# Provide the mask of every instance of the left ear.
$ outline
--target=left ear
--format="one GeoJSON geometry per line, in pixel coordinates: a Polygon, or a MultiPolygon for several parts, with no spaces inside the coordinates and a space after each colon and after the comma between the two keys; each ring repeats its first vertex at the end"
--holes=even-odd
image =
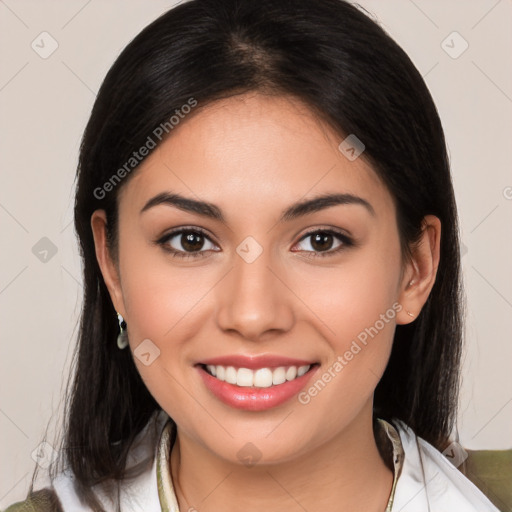
{"type": "Polygon", "coordinates": [[[438,217],[431,215],[426,215],[422,223],[422,233],[419,241],[411,249],[411,257],[406,266],[400,286],[398,302],[402,305],[402,309],[397,315],[397,324],[408,324],[416,319],[429,296],[435,282],[440,258],[441,223],[438,217]]]}

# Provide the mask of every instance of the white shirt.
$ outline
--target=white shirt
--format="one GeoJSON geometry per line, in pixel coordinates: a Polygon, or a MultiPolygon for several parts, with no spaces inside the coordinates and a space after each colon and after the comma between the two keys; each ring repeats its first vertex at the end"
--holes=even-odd
{"type": "MultiPolygon", "coordinates": [[[[395,468],[395,477],[391,495],[386,512],[500,512],[485,495],[433,446],[418,436],[406,425],[401,421],[393,421],[394,426],[387,422],[379,420],[393,446],[393,461],[395,468]]],[[[137,437],[129,453],[127,467],[134,467],[137,463],[146,468],[140,475],[121,483],[121,512],[180,512],[169,472],[169,459],[171,444],[171,423],[167,414],[162,410],[156,413],[137,437]]],[[[65,472],[60,474],[53,482],[53,487],[63,507],[64,512],[91,512],[91,509],[81,504],[74,491],[70,474],[65,472]]],[[[110,499],[112,488],[96,486],[94,489],[106,510],[114,510],[113,503],[110,499]]]]}

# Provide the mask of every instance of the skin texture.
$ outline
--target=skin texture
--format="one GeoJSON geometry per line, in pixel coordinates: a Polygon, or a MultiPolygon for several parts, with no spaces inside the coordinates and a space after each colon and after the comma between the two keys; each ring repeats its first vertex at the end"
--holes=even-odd
{"type": "MultiPolygon", "coordinates": [[[[362,157],[350,162],[337,148],[343,138],[318,119],[305,105],[290,97],[270,97],[253,93],[214,102],[188,116],[146,159],[119,192],[119,261],[115,261],[105,244],[105,213],[98,209],[91,218],[97,258],[116,310],[126,319],[131,351],[148,338],[161,352],[149,367],[133,358],[151,394],[178,425],[177,441],[171,454],[171,471],[181,510],[215,511],[298,510],[348,510],[384,511],[391,490],[392,474],[379,456],[372,430],[373,393],[389,359],[395,326],[413,321],[423,306],[434,283],[439,259],[440,221],[434,216],[426,216],[423,236],[410,261],[402,261],[394,205],[390,193],[362,157]],[[352,341],[397,302],[402,308],[320,393],[304,406],[295,397],[274,409],[258,412],[237,410],[221,402],[205,387],[194,364],[214,356],[276,354],[319,362],[319,376],[350,348],[352,341]],[[294,202],[333,192],[355,194],[372,204],[374,216],[361,205],[336,205],[290,221],[278,222],[281,212],[294,202]],[[204,228],[209,238],[204,238],[203,257],[184,259],[176,258],[155,242],[172,230],[181,226],[204,228]],[[216,204],[227,218],[225,223],[162,204],[139,213],[149,199],[166,190],[216,204]],[[333,236],[330,256],[304,234],[324,228],[340,229],[356,242],[333,254],[342,242],[333,236]],[[264,250],[256,260],[248,264],[235,250],[247,236],[253,237],[264,250]],[[254,467],[245,467],[236,454],[249,442],[256,446],[262,456],[254,467]]],[[[165,242],[184,252],[181,235],[165,242]]]]}

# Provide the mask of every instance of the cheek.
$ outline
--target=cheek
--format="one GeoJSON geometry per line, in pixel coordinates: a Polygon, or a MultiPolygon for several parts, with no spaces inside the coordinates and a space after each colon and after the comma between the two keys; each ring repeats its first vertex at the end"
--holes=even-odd
{"type": "Polygon", "coordinates": [[[194,340],[198,340],[202,323],[197,321],[197,316],[207,307],[208,291],[215,283],[210,271],[208,275],[203,268],[192,268],[178,267],[161,256],[154,257],[155,250],[142,248],[134,243],[124,254],[121,264],[122,286],[127,318],[129,339],[135,365],[148,390],[164,410],[173,417],[179,418],[181,426],[187,426],[193,417],[200,417],[201,411],[197,403],[192,399],[187,385],[194,346],[194,340]],[[144,353],[150,354],[144,362],[144,353]]]}
{"type": "MultiPolygon", "coordinates": [[[[326,406],[338,411],[335,416],[345,414],[358,408],[371,396],[386,367],[392,346],[397,314],[401,307],[398,303],[397,284],[400,277],[401,263],[398,239],[395,244],[381,251],[377,250],[378,246],[365,248],[341,264],[328,268],[317,269],[313,272],[302,274],[308,278],[304,283],[303,296],[307,298],[307,305],[318,317],[315,321],[317,328],[323,335],[328,347],[312,389],[304,398],[304,403],[311,399],[312,411],[326,406]],[[336,408],[342,398],[347,408],[344,412],[336,408]]],[[[314,315],[307,313],[310,320],[314,315]]]]}
{"type": "Polygon", "coordinates": [[[163,250],[149,242],[143,235],[135,230],[126,229],[121,235],[121,255],[120,268],[122,280],[122,289],[131,341],[136,343],[146,337],[160,344],[164,338],[172,337],[173,330],[193,311],[194,306],[203,295],[208,284],[208,277],[204,271],[204,267],[188,267],[184,264],[180,266],[179,261],[170,255],[166,255],[163,250]]]}
{"type": "Polygon", "coordinates": [[[187,395],[179,384],[186,381],[192,358],[195,340],[199,339],[202,322],[197,322],[197,317],[208,305],[208,290],[214,286],[215,280],[212,272],[206,273],[206,267],[187,268],[178,266],[152,246],[145,247],[139,242],[134,241],[124,253],[121,262],[122,288],[127,319],[129,340],[135,363],[140,374],[150,392],[168,412],[179,413],[173,409],[178,404],[187,404],[187,395]],[[169,396],[173,396],[177,399],[163,406],[169,396]],[[149,352],[150,356],[146,356],[147,366],[142,355],[149,352]]]}
{"type": "Polygon", "coordinates": [[[324,418],[325,424],[314,423],[310,426],[313,434],[316,428],[325,428],[333,433],[342,425],[348,424],[372,398],[376,387],[386,368],[390,355],[395,327],[396,310],[385,298],[386,294],[381,295],[379,300],[376,293],[369,295],[361,293],[351,301],[347,301],[347,309],[354,310],[353,314],[345,314],[341,306],[333,308],[331,317],[326,316],[322,318],[335,332],[328,332],[329,356],[322,360],[322,364],[308,386],[298,396],[299,403],[305,406],[304,410],[312,418],[324,418]]]}
{"type": "Polygon", "coordinates": [[[317,315],[322,332],[330,341],[337,353],[344,351],[347,344],[361,333],[376,324],[384,337],[392,336],[393,326],[396,312],[393,306],[398,296],[397,287],[401,268],[399,251],[389,251],[379,252],[369,248],[357,252],[351,257],[331,267],[312,267],[308,270],[294,275],[295,287],[302,290],[300,294],[309,310],[317,315]],[[381,315],[385,315],[385,326],[381,321],[381,315]]]}

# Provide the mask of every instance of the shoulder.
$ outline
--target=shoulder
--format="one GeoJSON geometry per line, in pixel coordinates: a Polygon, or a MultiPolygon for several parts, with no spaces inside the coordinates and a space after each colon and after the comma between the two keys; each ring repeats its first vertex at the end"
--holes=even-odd
{"type": "MultiPolygon", "coordinates": [[[[160,510],[158,494],[156,470],[156,452],[161,432],[170,417],[162,410],[156,412],[136,438],[130,449],[127,460],[127,475],[125,480],[119,481],[107,481],[102,484],[95,485],[91,489],[101,505],[106,511],[115,509],[114,500],[119,490],[120,496],[121,509],[126,512],[146,512],[160,510]]],[[[55,476],[50,486],[32,493],[23,501],[10,505],[4,512],[92,512],[92,508],[83,502],[76,490],[74,474],[65,469],[55,476]]]]}
{"type": "Polygon", "coordinates": [[[435,511],[456,510],[460,512],[499,512],[492,502],[441,453],[433,446],[425,440],[415,435],[411,428],[401,421],[393,421],[400,436],[404,453],[404,457],[402,469],[397,485],[394,503],[398,511],[402,509],[412,512],[428,510],[435,511]]]}
{"type": "Polygon", "coordinates": [[[27,499],[23,501],[15,503],[9,506],[4,512],[63,512],[62,506],[55,491],[51,488],[45,488],[31,493],[27,499]]]}

